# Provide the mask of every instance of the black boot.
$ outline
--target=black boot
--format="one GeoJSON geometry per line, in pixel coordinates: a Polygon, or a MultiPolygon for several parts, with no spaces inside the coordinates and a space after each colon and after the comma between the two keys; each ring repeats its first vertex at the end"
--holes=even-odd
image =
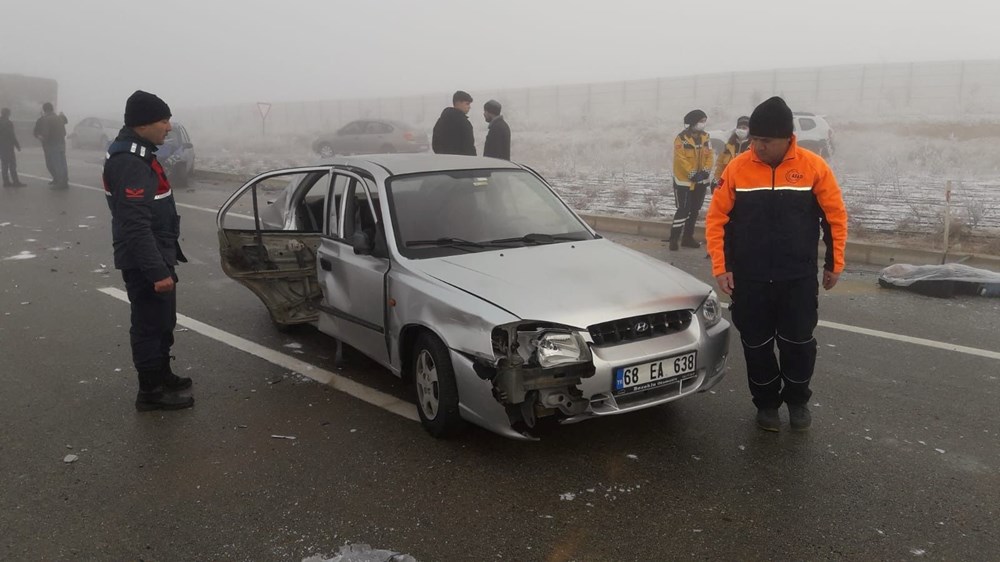
{"type": "Polygon", "coordinates": [[[681,246],[685,248],[700,248],[700,243],[696,241],[692,238],[683,238],[681,242],[681,246]]]}
{"type": "Polygon", "coordinates": [[[807,404],[788,404],[790,426],[793,430],[800,431],[808,430],[811,425],[811,414],[808,408],[807,404]]]}
{"type": "Polygon", "coordinates": [[[164,372],[164,386],[171,391],[177,391],[189,389],[192,385],[192,379],[188,377],[181,377],[173,373],[170,365],[171,357],[167,357],[164,361],[163,374],[164,372]]]}
{"type": "Polygon", "coordinates": [[[166,385],[166,371],[161,369],[153,371],[139,371],[140,389],[136,395],[135,407],[137,411],[168,410],[174,410],[192,407],[194,403],[194,397],[169,389],[166,385]]]}
{"type": "Polygon", "coordinates": [[[194,405],[194,400],[193,396],[183,394],[180,392],[167,390],[163,385],[150,390],[140,390],[137,394],[135,405],[137,411],[168,410],[175,410],[189,408],[194,405]]]}
{"type": "Polygon", "coordinates": [[[679,244],[682,232],[682,227],[672,227],[671,232],[670,238],[668,239],[669,245],[669,249],[672,251],[677,251],[679,248],[679,244]]]}

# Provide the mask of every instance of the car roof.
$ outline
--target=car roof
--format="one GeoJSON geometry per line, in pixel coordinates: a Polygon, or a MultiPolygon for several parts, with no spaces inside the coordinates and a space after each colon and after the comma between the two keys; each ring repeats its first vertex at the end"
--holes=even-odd
{"type": "Polygon", "coordinates": [[[361,118],[350,121],[344,125],[344,126],[356,123],[381,123],[388,124],[404,128],[413,128],[413,126],[402,121],[389,119],[373,118],[361,118]]]}
{"type": "Polygon", "coordinates": [[[349,165],[364,168],[374,165],[383,168],[391,175],[397,175],[454,170],[495,169],[522,169],[518,165],[508,161],[494,158],[423,153],[414,154],[377,154],[342,157],[325,160],[321,164],[349,165]]]}

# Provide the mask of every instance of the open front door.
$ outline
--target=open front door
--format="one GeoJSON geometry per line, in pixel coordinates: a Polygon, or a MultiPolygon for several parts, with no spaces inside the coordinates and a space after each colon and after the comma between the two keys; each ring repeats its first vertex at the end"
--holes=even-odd
{"type": "Polygon", "coordinates": [[[217,215],[222,270],[231,278],[250,289],[265,304],[275,324],[280,327],[316,322],[322,295],[316,272],[317,252],[332,202],[330,187],[330,166],[320,166],[279,170],[259,175],[237,190],[223,205],[217,215]]]}

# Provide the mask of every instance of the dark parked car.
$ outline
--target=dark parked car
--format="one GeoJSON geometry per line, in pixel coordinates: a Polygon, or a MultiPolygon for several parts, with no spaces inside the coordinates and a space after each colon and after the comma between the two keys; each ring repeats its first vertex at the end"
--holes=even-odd
{"type": "Polygon", "coordinates": [[[334,133],[321,136],[313,143],[312,150],[325,158],[337,155],[387,153],[403,153],[426,152],[430,149],[427,134],[410,125],[398,121],[365,119],[352,121],[334,133]]]}

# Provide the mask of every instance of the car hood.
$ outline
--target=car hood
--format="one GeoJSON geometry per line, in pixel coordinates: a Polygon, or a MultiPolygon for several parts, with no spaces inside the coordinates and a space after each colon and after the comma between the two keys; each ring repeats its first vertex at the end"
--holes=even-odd
{"type": "Polygon", "coordinates": [[[710,291],[709,286],[669,264],[604,239],[515,248],[412,261],[411,267],[445,283],[483,299],[523,319],[545,321],[581,328],[602,322],[645,314],[698,307],[710,291]]]}

